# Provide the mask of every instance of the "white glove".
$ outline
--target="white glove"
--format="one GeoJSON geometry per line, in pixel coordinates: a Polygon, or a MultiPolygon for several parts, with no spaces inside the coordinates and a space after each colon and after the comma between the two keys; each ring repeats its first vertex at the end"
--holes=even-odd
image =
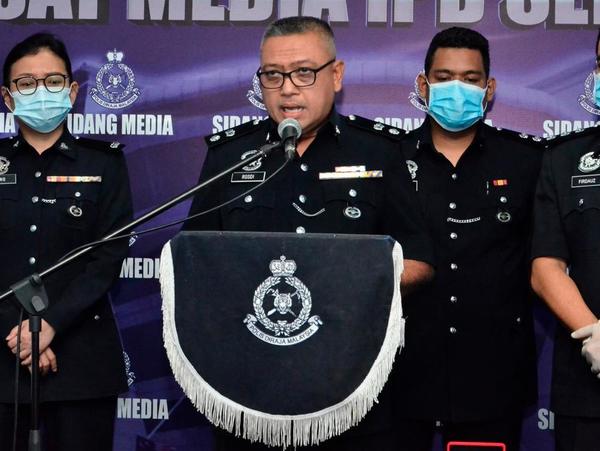
{"type": "Polygon", "coordinates": [[[575,331],[571,335],[571,337],[577,339],[584,339],[582,349],[582,354],[587,361],[591,366],[591,371],[600,378],[600,320],[598,322],[581,328],[575,331]]]}

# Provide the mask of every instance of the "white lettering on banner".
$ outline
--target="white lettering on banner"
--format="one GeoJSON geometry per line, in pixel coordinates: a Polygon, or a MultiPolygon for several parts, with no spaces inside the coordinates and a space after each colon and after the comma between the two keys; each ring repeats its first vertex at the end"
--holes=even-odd
{"type": "Polygon", "coordinates": [[[14,134],[16,131],[14,117],[12,113],[0,113],[0,133],[14,134]]]}
{"type": "Polygon", "coordinates": [[[212,124],[213,126],[212,133],[217,133],[242,124],[255,120],[262,120],[267,118],[269,116],[262,116],[258,115],[254,116],[246,115],[242,116],[234,115],[215,115],[212,119],[212,124]]]}
{"type": "Polygon", "coordinates": [[[538,411],[538,428],[541,430],[554,430],[554,412],[548,409],[540,408],[538,411]]]}
{"type": "Polygon", "coordinates": [[[168,404],[166,399],[129,398],[118,398],[117,413],[117,418],[124,419],[169,419],[169,413],[168,404]]]}
{"type": "Polygon", "coordinates": [[[124,259],[121,267],[120,278],[129,279],[158,279],[160,270],[160,258],[151,258],[129,257],[124,259]]]}
{"type": "Polygon", "coordinates": [[[576,130],[592,127],[600,124],[600,121],[586,120],[581,121],[581,120],[572,121],[568,120],[543,120],[543,135],[545,138],[570,133],[576,130]]]}
{"type": "Polygon", "coordinates": [[[418,118],[407,118],[385,117],[375,117],[374,121],[383,123],[389,126],[399,128],[408,131],[413,130],[419,127],[424,121],[424,117],[418,118]]]}
{"type": "Polygon", "coordinates": [[[0,2],[0,20],[12,20],[20,18],[24,15],[27,19],[42,20],[46,20],[51,18],[55,20],[99,20],[99,13],[98,0],[5,0],[0,2]],[[77,11],[77,17],[72,13],[77,11]]]}
{"type": "Polygon", "coordinates": [[[441,1],[436,2],[439,8],[439,12],[437,15],[439,24],[473,24],[482,20],[484,13],[484,2],[477,0],[447,0],[442,3],[441,1]]]}
{"type": "Polygon", "coordinates": [[[112,113],[108,114],[104,113],[90,114],[73,113],[68,115],[67,120],[67,127],[72,134],[79,135],[95,134],[102,135],[116,135],[118,134],[127,135],[161,136],[174,135],[172,115],[154,114],[129,114],[119,115],[112,113]]]}
{"type": "Polygon", "coordinates": [[[173,125],[171,115],[136,114],[126,114],[122,116],[121,133],[123,135],[144,135],[148,136],[157,135],[173,135],[173,125]]]}

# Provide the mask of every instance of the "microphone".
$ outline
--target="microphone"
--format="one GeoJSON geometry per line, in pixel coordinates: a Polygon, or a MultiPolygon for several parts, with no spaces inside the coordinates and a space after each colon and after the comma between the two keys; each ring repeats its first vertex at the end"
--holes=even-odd
{"type": "Polygon", "coordinates": [[[278,126],[277,130],[281,140],[287,159],[290,160],[294,158],[296,151],[296,144],[299,137],[301,136],[302,130],[301,126],[297,120],[292,118],[286,118],[278,126]]]}

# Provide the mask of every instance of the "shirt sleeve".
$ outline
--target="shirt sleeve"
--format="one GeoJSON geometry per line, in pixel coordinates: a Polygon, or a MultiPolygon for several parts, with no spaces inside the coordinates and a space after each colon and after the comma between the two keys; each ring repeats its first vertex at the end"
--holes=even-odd
{"type": "Polygon", "coordinates": [[[433,243],[425,222],[416,194],[411,182],[406,162],[401,148],[394,149],[393,155],[388,164],[389,170],[384,170],[385,192],[385,205],[383,225],[383,230],[402,245],[404,259],[420,261],[435,265],[433,243]]]}
{"type": "Polygon", "coordinates": [[[531,258],[544,257],[554,257],[563,259],[568,262],[569,256],[568,248],[559,210],[558,197],[556,190],[556,184],[554,176],[553,159],[553,150],[549,150],[545,154],[543,158],[541,171],[536,191],[534,205],[534,217],[531,258]]]}
{"type": "MultiPolygon", "coordinates": [[[[83,258],[82,262],[73,262],[74,265],[81,264],[82,268],[66,287],[57,302],[52,302],[43,317],[58,333],[72,325],[83,312],[101,299],[107,294],[118,275],[123,261],[128,252],[128,239],[122,239],[110,244],[99,246],[83,258]]],[[[120,152],[109,156],[109,160],[104,169],[102,186],[99,198],[99,211],[93,234],[96,241],[131,221],[132,215],[132,207],[130,185],[124,154],[120,152]]]]}

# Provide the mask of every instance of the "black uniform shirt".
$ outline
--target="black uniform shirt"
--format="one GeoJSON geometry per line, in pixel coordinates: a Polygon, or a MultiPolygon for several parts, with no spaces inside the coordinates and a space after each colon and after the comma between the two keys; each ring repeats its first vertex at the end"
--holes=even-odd
{"type": "MultiPolygon", "coordinates": [[[[20,136],[0,140],[0,246],[4,260],[0,272],[0,288],[3,292],[13,283],[33,273],[45,269],[74,247],[99,239],[131,218],[131,201],[127,171],[120,145],[86,139],[75,139],[66,130],[55,144],[40,155],[20,136]]],[[[53,274],[45,280],[50,306],[42,316],[57,332],[50,346],[56,354],[59,371],[42,377],[42,400],[68,400],[113,395],[125,388],[122,351],[111,308],[106,295],[117,275],[128,246],[125,241],[99,248],[53,274]]],[[[11,300],[0,303],[0,333],[4,338],[18,322],[18,311],[11,300]]],[[[4,344],[0,350],[0,380],[13,381],[14,356],[4,344]]],[[[5,383],[0,390],[0,402],[12,402],[13,383],[5,383]]],[[[29,372],[22,371],[22,399],[28,399],[29,372]]]]}
{"type": "Polygon", "coordinates": [[[533,397],[535,392],[535,356],[530,305],[528,257],[532,201],[541,158],[541,146],[533,146],[534,142],[509,131],[501,131],[480,123],[474,140],[454,167],[432,144],[429,118],[420,128],[410,133],[401,145],[434,242],[437,266],[434,282],[406,299],[404,310],[406,317],[406,347],[400,358],[398,369],[399,409],[402,417],[421,419],[463,421],[484,420],[505,414],[533,397]]]}
{"type": "MultiPolygon", "coordinates": [[[[402,245],[405,258],[432,263],[431,243],[422,225],[422,220],[409,183],[409,176],[397,143],[398,137],[405,132],[354,116],[344,117],[333,111],[328,122],[319,132],[302,157],[297,157],[271,181],[245,197],[215,212],[186,222],[184,228],[190,230],[268,231],[310,233],[385,234],[392,236],[402,245]],[[381,177],[361,178],[344,177],[361,171],[381,171],[381,177]]],[[[249,152],[268,142],[278,140],[275,124],[270,119],[262,122],[250,123],[208,138],[209,151],[201,179],[205,179],[245,158],[249,152]]],[[[239,195],[274,172],[284,162],[283,151],[276,151],[257,165],[236,173],[196,196],[189,214],[198,213],[239,195]],[[250,177],[255,181],[243,182],[244,177],[250,177]]]]}
{"type": "MultiPolygon", "coordinates": [[[[600,133],[596,127],[564,138],[559,138],[546,153],[536,195],[535,210],[535,221],[532,257],[554,257],[566,261],[569,267],[569,274],[576,284],[589,308],[596,316],[600,318],[600,155],[594,153],[600,150],[600,133]]],[[[600,416],[600,384],[581,355],[581,343],[571,338],[567,329],[559,324],[557,328],[554,355],[552,386],[552,407],[558,414],[574,416],[600,416]]]]}

